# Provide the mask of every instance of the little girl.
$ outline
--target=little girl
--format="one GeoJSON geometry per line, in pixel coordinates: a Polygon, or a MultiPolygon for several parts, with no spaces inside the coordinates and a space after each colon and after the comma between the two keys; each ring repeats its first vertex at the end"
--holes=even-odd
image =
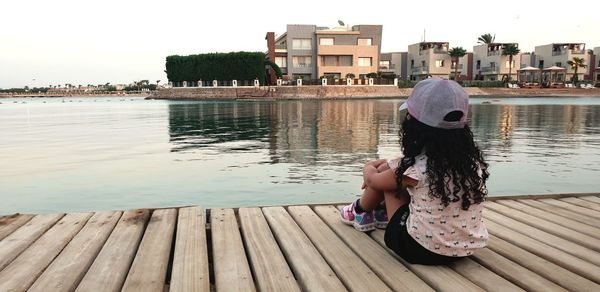
{"type": "Polygon", "coordinates": [[[376,227],[385,228],[385,245],[410,263],[434,265],[448,263],[470,255],[487,244],[488,234],[482,219],[483,202],[487,193],[485,183],[489,175],[487,165],[473,139],[473,135],[467,123],[468,105],[468,95],[460,85],[453,81],[431,78],[418,83],[407,101],[401,108],[402,121],[400,134],[402,142],[403,157],[397,160],[378,160],[365,164],[363,172],[363,194],[361,198],[341,210],[341,218],[344,223],[353,225],[359,231],[369,231],[376,227]]]}

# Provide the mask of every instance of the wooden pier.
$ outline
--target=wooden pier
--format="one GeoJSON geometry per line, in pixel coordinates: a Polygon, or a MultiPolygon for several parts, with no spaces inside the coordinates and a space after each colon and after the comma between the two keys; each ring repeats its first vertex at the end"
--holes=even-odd
{"type": "Polygon", "coordinates": [[[382,229],[363,234],[340,222],[338,205],[307,205],[205,210],[200,207],[191,207],[63,214],[17,215],[0,217],[0,291],[281,291],[523,291],[600,291],[600,194],[572,194],[545,196],[495,197],[486,202],[485,220],[491,235],[488,247],[467,258],[448,266],[411,265],[394,256],[385,248],[382,229]]]}

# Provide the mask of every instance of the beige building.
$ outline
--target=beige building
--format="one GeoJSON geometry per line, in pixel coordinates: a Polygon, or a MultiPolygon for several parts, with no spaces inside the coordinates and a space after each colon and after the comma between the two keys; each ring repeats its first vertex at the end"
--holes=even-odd
{"type": "Polygon", "coordinates": [[[407,57],[407,52],[389,52],[387,53],[381,53],[380,57],[379,66],[379,72],[386,75],[395,75],[399,78],[404,80],[407,79],[406,67],[407,57]]]}
{"type": "MultiPolygon", "coordinates": [[[[586,65],[589,66],[589,54],[586,53],[585,47],[585,43],[554,43],[535,47],[536,62],[537,67],[542,69],[554,66],[559,67],[566,68],[566,77],[563,73],[559,73],[556,78],[557,81],[568,81],[574,76],[574,69],[568,65],[568,61],[573,60],[574,57],[583,58],[586,65]]],[[[578,68],[578,79],[583,80],[587,70],[584,68],[578,68]]]]}
{"type": "Polygon", "coordinates": [[[594,69],[592,73],[593,75],[592,77],[595,82],[598,83],[600,82],[600,47],[595,47],[593,50],[593,54],[595,57],[595,61],[593,65],[594,69]]]}
{"type": "Polygon", "coordinates": [[[449,78],[451,70],[451,62],[450,57],[448,54],[449,42],[421,42],[415,44],[409,45],[408,50],[407,64],[408,66],[408,73],[410,80],[422,80],[432,76],[432,77],[449,78]]]}
{"type": "Polygon", "coordinates": [[[475,79],[492,81],[497,80],[501,80],[504,78],[508,77],[510,70],[511,80],[517,80],[517,71],[520,67],[521,61],[521,54],[513,56],[512,64],[509,61],[509,56],[502,55],[502,52],[505,47],[509,45],[514,45],[518,47],[518,43],[491,43],[489,44],[482,44],[473,47],[474,60],[473,67],[475,79]]]}

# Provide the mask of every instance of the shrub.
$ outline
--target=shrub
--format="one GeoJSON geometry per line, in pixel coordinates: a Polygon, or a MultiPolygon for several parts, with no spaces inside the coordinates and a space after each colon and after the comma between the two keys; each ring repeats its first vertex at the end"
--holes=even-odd
{"type": "Polygon", "coordinates": [[[167,78],[172,82],[207,80],[252,80],[257,79],[263,84],[265,80],[265,58],[264,53],[258,52],[233,52],[229,53],[213,53],[184,56],[174,55],[166,57],[166,68],[167,78]]]}
{"type": "Polygon", "coordinates": [[[502,81],[490,81],[472,80],[465,80],[462,82],[464,87],[506,87],[505,83],[502,81]]]}
{"type": "Polygon", "coordinates": [[[403,80],[398,80],[398,87],[401,88],[413,88],[418,82],[419,81],[403,80]]]}

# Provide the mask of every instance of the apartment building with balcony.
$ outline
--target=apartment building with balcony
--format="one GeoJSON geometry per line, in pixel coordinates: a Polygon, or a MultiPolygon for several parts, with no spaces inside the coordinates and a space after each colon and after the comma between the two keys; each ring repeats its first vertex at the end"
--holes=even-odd
{"type": "Polygon", "coordinates": [[[473,65],[472,67],[473,59],[473,53],[469,52],[464,56],[458,59],[458,62],[457,62],[451,58],[450,74],[450,78],[457,81],[466,80],[473,80],[473,65]],[[455,77],[455,70],[457,73],[457,77],[455,77]]]}
{"type": "Polygon", "coordinates": [[[594,47],[592,53],[589,69],[590,69],[591,79],[595,81],[595,83],[600,83],[600,47],[594,47]]]}
{"type": "Polygon", "coordinates": [[[409,45],[407,57],[407,69],[410,80],[422,80],[430,77],[449,78],[451,71],[451,60],[448,54],[449,42],[421,42],[415,44],[409,45]]]}
{"type": "Polygon", "coordinates": [[[378,71],[385,75],[394,75],[403,80],[405,80],[408,78],[407,69],[407,62],[408,52],[389,52],[380,54],[379,69],[378,71]]]}
{"type": "MultiPolygon", "coordinates": [[[[543,69],[548,68],[553,66],[565,68],[566,70],[564,74],[561,72],[557,78],[558,81],[563,81],[570,80],[574,74],[574,69],[568,65],[568,61],[572,61],[574,57],[583,58],[586,65],[589,67],[589,55],[585,49],[585,43],[553,43],[551,44],[543,45],[535,47],[535,51],[537,66],[538,68],[543,69]]],[[[578,76],[579,80],[583,80],[587,70],[579,67],[578,72],[578,76]]]]}
{"type": "Polygon", "coordinates": [[[475,46],[473,48],[474,61],[472,66],[475,75],[475,79],[491,81],[500,80],[508,76],[510,70],[511,80],[517,80],[517,71],[521,66],[521,54],[514,56],[511,64],[509,61],[509,56],[503,55],[502,54],[504,48],[509,45],[514,45],[518,47],[518,43],[492,43],[488,44],[483,44],[475,46]]]}
{"type": "Polygon", "coordinates": [[[330,76],[336,78],[342,78],[351,73],[357,77],[378,71],[379,59],[381,45],[382,25],[367,25],[343,26],[331,28],[312,25],[301,25],[289,24],[285,33],[276,38],[273,33],[267,33],[268,56],[274,58],[274,62],[282,69],[282,73],[291,79],[301,78],[310,79],[316,79],[322,76],[330,76]],[[271,35],[272,41],[268,40],[271,35]]]}

